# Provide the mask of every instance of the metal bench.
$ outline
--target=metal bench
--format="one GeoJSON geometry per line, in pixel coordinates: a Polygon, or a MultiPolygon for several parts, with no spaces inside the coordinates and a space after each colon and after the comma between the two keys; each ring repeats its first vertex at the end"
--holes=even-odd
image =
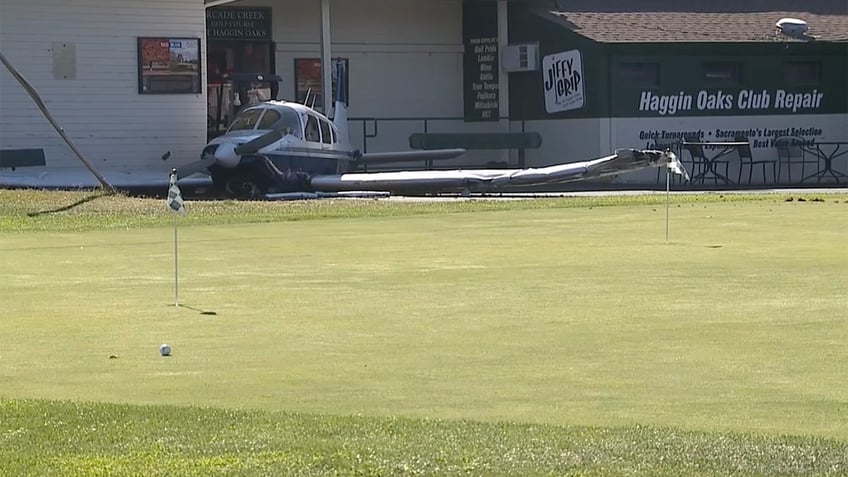
{"type": "Polygon", "coordinates": [[[7,168],[14,170],[19,167],[31,167],[46,166],[46,161],[43,149],[40,148],[36,149],[0,149],[0,169],[7,168]]]}
{"type": "MultiPolygon", "coordinates": [[[[535,132],[512,132],[508,133],[416,133],[409,136],[409,144],[412,149],[430,150],[460,148],[468,150],[497,150],[514,149],[518,151],[519,167],[525,168],[525,149],[538,149],[542,142],[541,134],[535,132]]],[[[429,168],[433,165],[428,161],[427,167],[429,168]]]]}

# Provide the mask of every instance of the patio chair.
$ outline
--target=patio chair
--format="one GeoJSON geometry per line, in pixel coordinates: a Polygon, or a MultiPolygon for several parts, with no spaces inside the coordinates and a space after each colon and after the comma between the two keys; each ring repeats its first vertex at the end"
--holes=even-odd
{"type": "Polygon", "coordinates": [[[763,184],[769,183],[766,177],[766,169],[769,164],[772,168],[772,176],[775,182],[777,182],[777,176],[776,157],[764,155],[762,158],[754,159],[751,150],[749,138],[742,136],[735,136],[734,142],[744,142],[746,145],[738,147],[737,150],[740,160],[739,173],[737,183],[741,184],[743,169],[748,167],[748,186],[752,183],[753,168],[757,165],[762,166],[763,184]]]}
{"type": "Polygon", "coordinates": [[[819,159],[816,157],[809,157],[801,146],[809,141],[797,136],[783,136],[775,139],[775,147],[777,151],[777,164],[776,181],[780,183],[781,175],[784,166],[786,166],[788,183],[792,184],[792,170],[794,165],[800,164],[801,168],[801,173],[800,178],[806,177],[805,168],[805,164],[815,164],[818,169],[819,159]]]}

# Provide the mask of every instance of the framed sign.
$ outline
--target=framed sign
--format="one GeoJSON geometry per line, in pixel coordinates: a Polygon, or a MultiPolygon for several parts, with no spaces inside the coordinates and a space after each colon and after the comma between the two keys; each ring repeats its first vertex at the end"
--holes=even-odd
{"type": "MultiPolygon", "coordinates": [[[[326,110],[323,107],[323,97],[321,83],[322,79],[322,68],[320,58],[295,58],[295,97],[297,102],[310,105],[319,110],[326,110]]],[[[349,105],[349,60],[346,58],[333,58],[332,85],[332,95],[334,99],[336,95],[337,73],[335,66],[338,62],[344,62],[344,80],[346,104],[349,105]]]]}
{"type": "Polygon", "coordinates": [[[272,11],[270,7],[214,7],[206,9],[206,22],[207,40],[263,40],[272,41],[272,11]]]}
{"type": "Polygon", "coordinates": [[[200,38],[138,37],[138,90],[140,94],[197,94],[201,93],[200,38]]]}

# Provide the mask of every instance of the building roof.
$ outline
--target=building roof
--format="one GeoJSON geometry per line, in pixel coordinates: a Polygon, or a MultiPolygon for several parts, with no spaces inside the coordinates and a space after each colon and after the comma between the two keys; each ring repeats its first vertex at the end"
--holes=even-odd
{"type": "Polygon", "coordinates": [[[848,41],[848,1],[844,0],[595,0],[557,0],[555,9],[539,7],[575,32],[599,42],[615,43],[624,42],[733,42],[756,41],[761,42],[798,41],[776,31],[776,22],[784,17],[804,20],[808,26],[807,39],[823,41],[848,41]]]}

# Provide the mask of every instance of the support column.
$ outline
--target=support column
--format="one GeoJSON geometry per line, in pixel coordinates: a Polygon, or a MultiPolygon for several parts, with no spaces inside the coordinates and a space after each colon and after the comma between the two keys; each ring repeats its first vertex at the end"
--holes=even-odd
{"type": "MultiPolygon", "coordinates": [[[[499,118],[508,118],[510,113],[509,102],[509,74],[503,69],[503,61],[499,59],[498,78],[499,118]]],[[[508,32],[508,0],[498,0],[497,8],[498,28],[498,54],[502,55],[509,43],[508,32]]],[[[500,119],[499,124],[501,131],[510,132],[511,126],[508,119],[500,119]]],[[[503,159],[509,164],[514,161],[510,161],[510,151],[505,149],[503,159]]]]}
{"type": "Polygon", "coordinates": [[[322,96],[323,110],[324,114],[329,116],[333,105],[332,86],[332,67],[331,44],[330,21],[330,0],[320,0],[321,4],[321,43],[322,87],[322,96]]]}

